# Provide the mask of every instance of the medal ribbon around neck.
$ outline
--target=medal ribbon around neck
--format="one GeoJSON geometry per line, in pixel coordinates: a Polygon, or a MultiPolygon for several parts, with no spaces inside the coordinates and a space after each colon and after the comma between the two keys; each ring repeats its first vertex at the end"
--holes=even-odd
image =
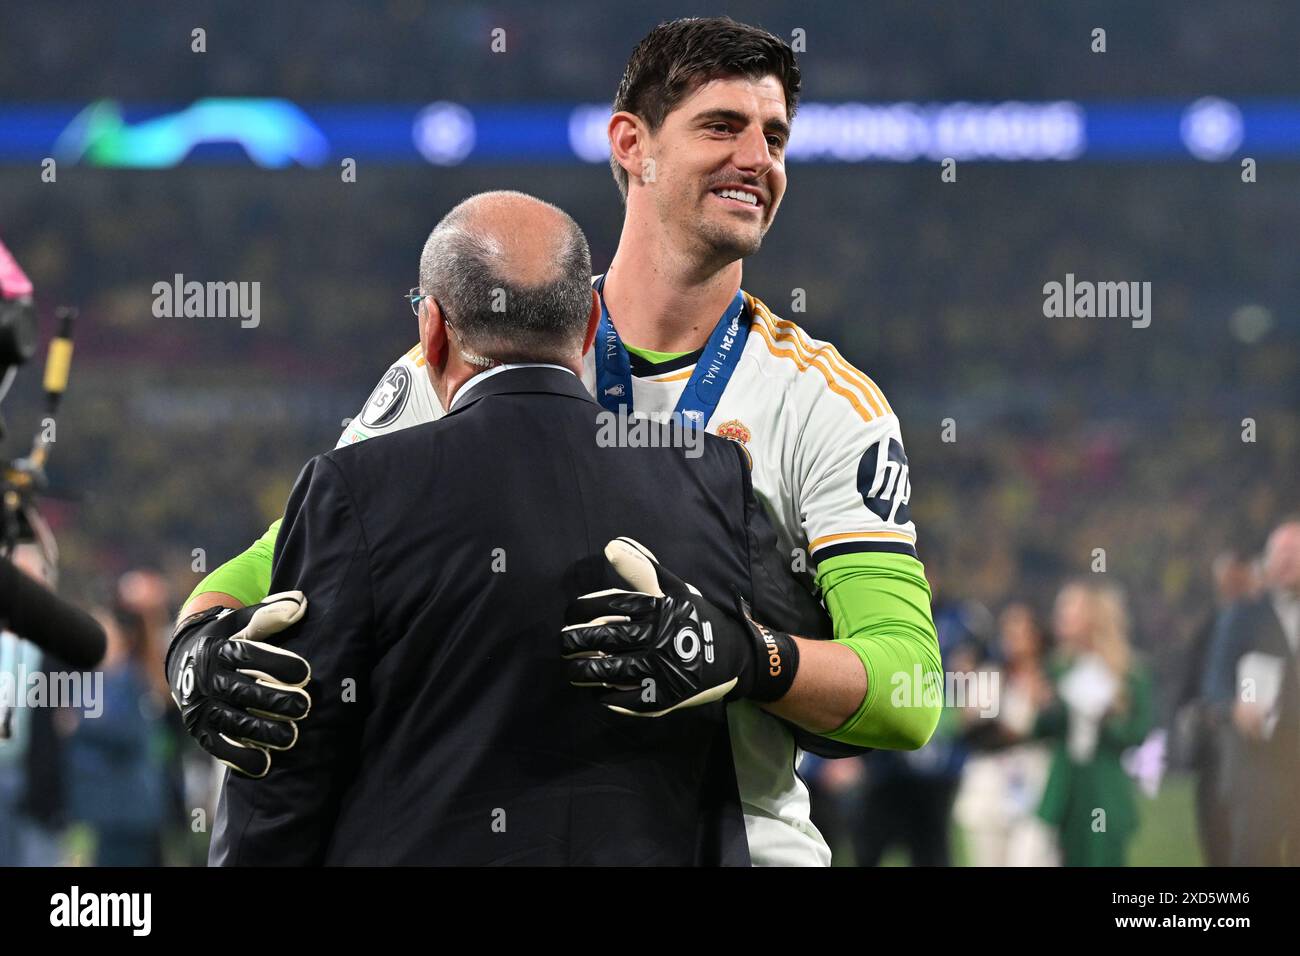
{"type": "MultiPolygon", "coordinates": [[[[717,406],[743,352],[750,326],[745,320],[744,294],[739,290],[715,327],[674,409],[673,416],[686,424],[701,428],[706,426],[717,406]]],[[[603,295],[605,276],[601,275],[595,286],[600,297],[601,315],[594,344],[597,392],[595,397],[605,410],[630,416],[634,414],[631,363],[629,355],[610,317],[603,295]]]]}

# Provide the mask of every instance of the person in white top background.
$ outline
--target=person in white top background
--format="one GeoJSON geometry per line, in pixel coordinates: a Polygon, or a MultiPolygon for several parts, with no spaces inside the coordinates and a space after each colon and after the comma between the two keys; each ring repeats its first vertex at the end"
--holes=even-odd
{"type": "Polygon", "coordinates": [[[1036,814],[1050,770],[1050,747],[1031,736],[1038,713],[1051,701],[1051,689],[1045,671],[1046,635],[1030,606],[1016,601],[1003,609],[998,620],[998,662],[980,670],[997,676],[997,715],[992,719],[982,719],[977,701],[962,712],[971,753],[963,767],[963,776],[954,807],[955,818],[965,832],[970,863],[977,866],[1050,866],[1059,863],[1051,831],[1036,814]]]}

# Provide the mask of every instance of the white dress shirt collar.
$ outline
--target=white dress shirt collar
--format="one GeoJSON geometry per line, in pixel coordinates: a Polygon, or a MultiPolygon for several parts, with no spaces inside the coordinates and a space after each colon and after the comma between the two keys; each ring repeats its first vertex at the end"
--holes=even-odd
{"type": "Polygon", "coordinates": [[[453,409],[478,385],[489,378],[500,373],[508,370],[524,368],[549,368],[556,369],[573,374],[572,370],[562,366],[549,363],[504,363],[478,373],[469,379],[451,396],[448,411],[453,409]]]}

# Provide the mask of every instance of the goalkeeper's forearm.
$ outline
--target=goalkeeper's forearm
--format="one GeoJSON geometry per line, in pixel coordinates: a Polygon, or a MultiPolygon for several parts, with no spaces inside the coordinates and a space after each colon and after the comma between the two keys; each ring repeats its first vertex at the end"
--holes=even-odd
{"type": "Polygon", "coordinates": [[[214,606],[239,608],[259,603],[267,597],[270,584],[275,542],[281,522],[278,518],[270,526],[266,532],[245,551],[226,562],[206,576],[194,590],[181,611],[180,619],[214,606]]]}
{"type": "Polygon", "coordinates": [[[834,641],[821,641],[794,636],[798,649],[799,666],[789,691],[780,700],[762,705],[765,709],[818,735],[824,735],[841,727],[858,712],[868,692],[866,672],[856,653],[850,648],[834,641]]]}
{"type": "Polygon", "coordinates": [[[933,733],[942,709],[943,674],[935,628],[930,610],[930,594],[920,562],[907,555],[869,552],[832,557],[818,566],[818,580],[832,617],[835,640],[828,642],[798,639],[800,665],[789,693],[765,708],[818,735],[855,746],[907,750],[923,747],[933,733]]]}

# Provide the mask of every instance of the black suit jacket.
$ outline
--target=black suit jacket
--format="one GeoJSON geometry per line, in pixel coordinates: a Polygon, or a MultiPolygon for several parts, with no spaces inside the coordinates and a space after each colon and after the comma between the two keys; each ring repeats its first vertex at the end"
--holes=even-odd
{"type": "Polygon", "coordinates": [[[1204,691],[1216,709],[1225,732],[1222,739],[1224,797],[1245,820],[1263,827],[1275,827],[1278,814],[1295,817],[1296,790],[1300,789],[1300,669],[1268,594],[1258,599],[1237,604],[1225,612],[1213,640],[1204,691]],[[1242,690],[1237,686],[1237,663],[1249,651],[1267,654],[1283,660],[1283,674],[1277,707],[1277,721],[1270,739],[1259,741],[1242,737],[1231,724],[1231,711],[1242,690]]]}
{"type": "Polygon", "coordinates": [[[271,592],[301,588],[309,598],[307,615],[280,643],[311,661],[313,706],[294,749],[276,754],[268,777],[253,781],[231,775],[224,786],[209,859],[217,864],[749,864],[723,703],[652,719],[615,715],[563,678],[558,639],[567,602],[580,593],[621,585],[601,554],[607,541],[619,535],[633,536],[712,600],[728,606],[734,588],[753,602],[756,616],[773,626],[825,636],[821,608],[789,575],[751,488],[747,453],[735,443],[705,435],[702,456],[689,459],[680,448],[598,447],[598,407],[575,376],[557,369],[506,369],[482,382],[443,419],[322,455],[307,464],[291,496],[277,543],[271,592]]]}

